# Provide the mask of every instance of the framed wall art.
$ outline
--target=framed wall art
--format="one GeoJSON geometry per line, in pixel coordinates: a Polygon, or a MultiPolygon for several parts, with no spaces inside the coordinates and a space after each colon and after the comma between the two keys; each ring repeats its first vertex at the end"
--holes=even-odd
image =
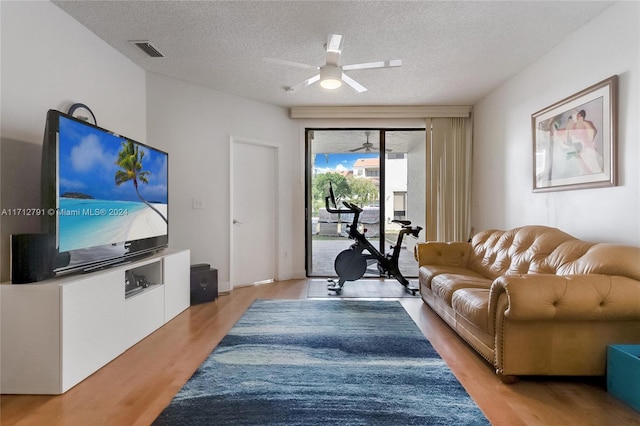
{"type": "Polygon", "coordinates": [[[609,186],[616,186],[617,114],[617,76],[613,76],[558,102],[532,115],[533,151],[533,192],[554,191],[609,186]]]}

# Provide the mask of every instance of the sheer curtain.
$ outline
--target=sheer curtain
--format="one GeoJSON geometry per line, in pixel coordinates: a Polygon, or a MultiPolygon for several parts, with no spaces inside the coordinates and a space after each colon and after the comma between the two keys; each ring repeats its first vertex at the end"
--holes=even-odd
{"type": "Polygon", "coordinates": [[[426,228],[425,236],[427,241],[466,241],[471,234],[470,216],[472,151],[470,118],[428,118],[426,122],[427,148],[426,176],[427,180],[426,191],[426,228]]]}

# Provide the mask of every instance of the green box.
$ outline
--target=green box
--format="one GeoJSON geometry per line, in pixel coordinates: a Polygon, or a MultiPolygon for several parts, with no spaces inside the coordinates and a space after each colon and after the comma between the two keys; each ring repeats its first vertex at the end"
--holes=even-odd
{"type": "Polygon", "coordinates": [[[609,393],[631,406],[636,410],[640,411],[640,345],[610,345],[607,349],[607,389],[609,393]]]}

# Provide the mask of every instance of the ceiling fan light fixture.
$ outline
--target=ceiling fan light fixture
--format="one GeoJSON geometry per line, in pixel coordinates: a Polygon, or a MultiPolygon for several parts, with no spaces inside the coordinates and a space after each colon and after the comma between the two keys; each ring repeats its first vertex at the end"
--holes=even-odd
{"type": "Polygon", "coordinates": [[[296,92],[319,81],[321,87],[328,90],[334,90],[342,86],[343,83],[359,93],[367,92],[367,88],[349,76],[343,71],[396,67],[401,66],[402,61],[398,59],[346,65],[341,65],[341,55],[344,38],[340,35],[334,34],[330,34],[326,46],[325,65],[321,67],[282,60],[265,58],[266,62],[279,63],[285,65],[294,66],[300,68],[320,70],[320,72],[298,84],[284,88],[289,92],[296,92]]]}
{"type": "Polygon", "coordinates": [[[339,88],[342,84],[343,83],[339,80],[333,79],[326,79],[321,81],[320,85],[324,88],[329,90],[333,90],[339,88]]]}
{"type": "Polygon", "coordinates": [[[326,89],[331,90],[339,88],[342,84],[342,70],[338,67],[334,65],[327,65],[322,67],[320,71],[320,85],[326,89]]]}

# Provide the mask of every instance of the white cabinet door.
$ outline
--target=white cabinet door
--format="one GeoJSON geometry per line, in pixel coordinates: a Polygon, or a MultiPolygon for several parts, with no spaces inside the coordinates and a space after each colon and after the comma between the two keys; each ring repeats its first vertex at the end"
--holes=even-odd
{"type": "Polygon", "coordinates": [[[190,303],[190,251],[187,250],[167,255],[164,259],[164,280],[165,302],[165,322],[167,322],[189,307],[190,303]]]}
{"type": "Polygon", "coordinates": [[[0,349],[0,390],[2,394],[52,394],[61,393],[60,367],[61,363],[59,312],[60,313],[58,285],[0,285],[0,334],[1,338],[0,349]]]}
{"type": "Polygon", "coordinates": [[[64,392],[122,353],[126,348],[123,330],[125,326],[124,275],[122,270],[93,273],[81,279],[71,281],[61,286],[62,366],[62,391],[64,392]]]}
{"type": "Polygon", "coordinates": [[[156,285],[143,292],[126,299],[126,319],[125,330],[127,348],[135,344],[159,328],[164,324],[164,300],[163,285],[156,285]]]}

